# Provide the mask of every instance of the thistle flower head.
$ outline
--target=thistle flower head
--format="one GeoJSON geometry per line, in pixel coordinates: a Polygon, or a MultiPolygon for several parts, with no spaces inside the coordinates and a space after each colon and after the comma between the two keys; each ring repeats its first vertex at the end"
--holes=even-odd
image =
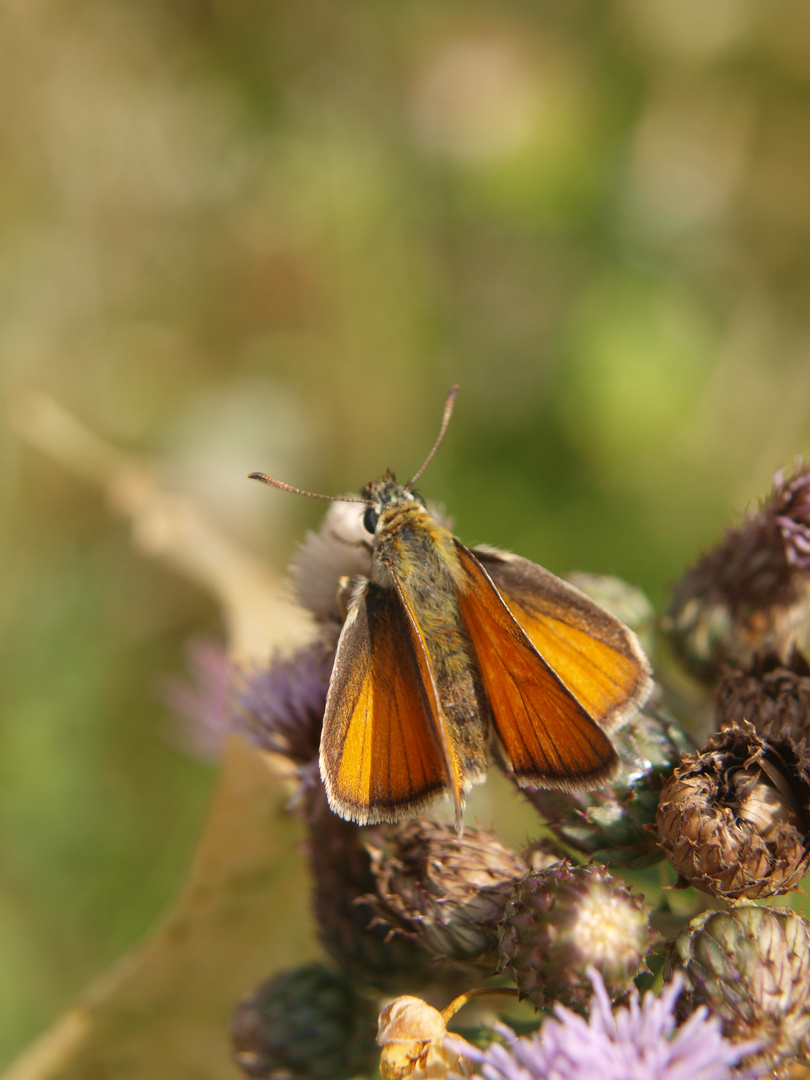
{"type": "Polygon", "coordinates": [[[489,956],[490,966],[498,941],[498,925],[516,880],[526,872],[527,866],[523,859],[504,846],[493,833],[469,827],[461,836],[449,825],[420,819],[403,823],[392,829],[385,843],[370,847],[377,893],[369,900],[379,922],[393,932],[411,937],[436,960],[477,960],[489,956]]]}
{"type": "Polygon", "coordinates": [[[235,1061],[248,1076],[276,1080],[349,1080],[372,1065],[375,1055],[372,1034],[373,1007],[356,994],[350,982],[317,962],[280,973],[267,980],[241,1002],[232,1019],[231,1032],[235,1061]]]}
{"type": "Polygon", "coordinates": [[[648,705],[611,735],[621,763],[620,772],[608,786],[600,790],[569,792],[551,789],[521,789],[522,793],[541,814],[555,835],[569,847],[586,857],[618,867],[642,867],[660,861],[661,855],[657,842],[649,827],[654,823],[660,791],[665,781],[684,754],[694,746],[679,724],[660,706],[648,705]]]}
{"type": "Polygon", "coordinates": [[[727,899],[760,898],[791,891],[810,868],[810,760],[802,743],[798,747],[789,736],[775,734],[767,741],[758,735],[752,725],[745,723],[728,727],[710,739],[705,751],[688,756],[666,785],[660,796],[656,825],[660,843],[683,882],[727,899]]]}
{"type": "Polygon", "coordinates": [[[536,1035],[520,1039],[506,1026],[498,1028],[507,1045],[493,1044],[483,1051],[459,1046],[460,1053],[481,1065],[486,1080],[586,1080],[717,1080],[754,1075],[732,1071],[751,1046],[736,1046],[722,1037],[720,1021],[707,1016],[706,1008],[698,1009],[683,1026],[677,1027],[673,1009],[682,985],[677,977],[656,997],[649,991],[641,1003],[633,987],[627,1004],[612,1011],[609,994],[597,970],[590,970],[593,992],[588,1020],[560,1005],[555,1006],[555,1017],[546,1019],[536,1035]]]}
{"type": "Polygon", "coordinates": [[[634,975],[645,966],[644,956],[652,940],[641,898],[632,895],[619,879],[609,876],[602,867],[576,866],[564,860],[545,870],[528,874],[517,883],[503,918],[499,948],[501,958],[500,971],[514,981],[520,993],[540,1008],[555,1000],[580,1008],[589,998],[590,969],[596,969],[613,997],[625,991],[634,975]]]}
{"type": "Polygon", "coordinates": [[[318,530],[307,532],[289,568],[289,574],[298,602],[313,614],[319,622],[340,624],[344,617],[338,602],[338,583],[341,577],[370,576],[372,564],[368,533],[363,526],[364,504],[336,501],[331,504],[318,530]]]}
{"type": "Polygon", "coordinates": [[[810,466],[804,465],[786,481],[781,470],[776,475],[769,508],[783,541],[786,561],[791,566],[803,571],[810,571],[810,466]]]}
{"type": "Polygon", "coordinates": [[[686,985],[677,1009],[683,1017],[706,1005],[722,1023],[726,1037],[736,1040],[755,1040],[760,1044],[757,1052],[748,1051],[746,1063],[758,1076],[779,1068],[810,1052],[810,928],[803,918],[789,908],[773,909],[742,903],[727,911],[710,911],[696,917],[670,945],[665,977],[680,972],[686,985]]]}
{"type": "Polygon", "coordinates": [[[267,668],[257,669],[245,677],[236,696],[236,725],[261,747],[286,759],[294,768],[300,784],[293,805],[307,825],[306,850],[310,867],[312,902],[320,939],[337,966],[356,986],[372,986],[390,993],[413,981],[415,972],[424,969],[424,958],[416,944],[404,939],[386,942],[387,929],[374,924],[373,911],[357,901],[375,887],[366,843],[370,832],[337,816],[330,810],[318,770],[319,739],[334,651],[322,638],[290,656],[277,655],[267,668]]]}
{"type": "Polygon", "coordinates": [[[774,653],[757,653],[746,668],[727,671],[722,678],[715,697],[715,713],[718,727],[748,720],[764,738],[774,733],[788,735],[797,743],[803,740],[810,742],[810,666],[802,654],[795,650],[784,664],[774,653]]]}
{"type": "Polygon", "coordinates": [[[223,647],[213,641],[197,640],[190,643],[186,652],[190,678],[188,682],[177,679],[169,680],[164,690],[165,701],[179,720],[176,741],[182,748],[195,756],[207,759],[216,759],[222,751],[226,739],[233,730],[231,707],[231,690],[235,673],[234,666],[223,647]]]}
{"type": "Polygon", "coordinates": [[[747,663],[755,651],[772,650],[785,660],[795,648],[804,649],[810,640],[810,465],[802,465],[789,480],[777,473],[772,491],[764,503],[737,528],[730,531],[718,546],[698,560],[675,587],[663,626],[679,655],[698,676],[714,681],[727,660],[747,663]]]}
{"type": "Polygon", "coordinates": [[[290,655],[277,653],[267,665],[243,672],[233,700],[233,726],[263,749],[286,758],[302,773],[309,769],[316,777],[321,730],[329,681],[334,657],[334,647],[325,639],[318,639],[290,655]]]}
{"type": "Polygon", "coordinates": [[[319,784],[308,791],[306,801],[306,822],[309,830],[306,846],[311,874],[313,907],[320,938],[325,949],[345,976],[361,987],[372,987],[391,994],[418,984],[426,968],[425,954],[416,941],[404,936],[392,937],[388,926],[375,917],[375,913],[363,899],[374,887],[375,882],[367,844],[376,831],[362,828],[335,815],[328,806],[324,788],[319,784]]]}

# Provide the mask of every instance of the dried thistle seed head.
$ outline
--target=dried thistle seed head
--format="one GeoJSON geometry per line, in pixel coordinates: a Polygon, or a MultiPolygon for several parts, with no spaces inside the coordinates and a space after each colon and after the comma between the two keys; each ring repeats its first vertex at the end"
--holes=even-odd
{"type": "Polygon", "coordinates": [[[284,1080],[347,1080],[372,1068],[376,1055],[372,1036],[374,1010],[372,1005],[356,994],[350,982],[320,964],[314,963],[277,974],[266,981],[240,1003],[231,1021],[231,1036],[235,1061],[248,1076],[284,1080]]]}
{"type": "Polygon", "coordinates": [[[661,624],[679,656],[698,677],[714,682],[728,660],[747,664],[755,651],[772,650],[785,661],[795,648],[804,649],[810,641],[810,466],[804,464],[788,481],[778,472],[772,492],[758,510],[749,515],[740,527],[728,531],[724,540],[692,566],[674,588],[667,613],[661,624]]]}
{"type": "Polygon", "coordinates": [[[810,1052],[810,929],[803,918],[789,908],[773,909],[742,903],[726,911],[710,911],[697,916],[670,945],[664,978],[680,971],[686,984],[678,1005],[678,1013],[684,1020],[703,1004],[722,1020],[724,1035],[735,1042],[756,1039],[762,1047],[743,1061],[753,1075],[767,1074],[810,1052]]]}
{"type": "Polygon", "coordinates": [[[403,936],[391,937],[387,928],[379,923],[369,905],[360,901],[375,885],[367,843],[376,830],[362,828],[335,815],[328,806],[325,792],[321,784],[315,784],[307,793],[306,823],[308,827],[307,850],[314,912],[322,945],[344,975],[359,987],[371,987],[390,993],[423,985],[426,965],[425,954],[415,941],[403,936]]]}
{"type": "Polygon", "coordinates": [[[803,743],[798,746],[787,736],[776,736],[766,742],[749,723],[726,728],[711,738],[705,750],[687,757],[661,792],[656,822],[658,840],[678,873],[681,884],[690,885],[727,899],[757,899],[794,890],[810,868],[810,763],[803,743]]]}
{"type": "Polygon", "coordinates": [[[522,858],[503,845],[493,833],[469,827],[460,838],[452,826],[419,818],[391,828],[386,842],[369,847],[377,893],[367,898],[379,922],[395,934],[406,934],[435,958],[442,960],[474,961],[492,954],[498,943],[498,924],[511,893],[514,881],[526,872],[527,866],[522,858]]]}
{"type": "Polygon", "coordinates": [[[648,705],[611,735],[621,762],[621,770],[610,785],[600,790],[567,792],[549,789],[521,789],[522,793],[541,814],[555,835],[570,848],[589,858],[618,868],[650,866],[662,858],[660,848],[649,828],[654,822],[660,792],[664,783],[684,754],[694,749],[692,742],[674,718],[660,706],[648,705]]]}
{"type": "Polygon", "coordinates": [[[590,997],[592,968],[602,977],[610,997],[625,992],[636,973],[647,968],[643,959],[653,939],[641,897],[632,895],[620,878],[611,877],[601,866],[576,866],[565,860],[543,871],[527,873],[516,885],[502,922],[500,944],[500,972],[514,981],[520,993],[540,1008],[555,1000],[580,1009],[590,997]]]}
{"type": "Polygon", "coordinates": [[[715,710],[718,727],[747,720],[766,738],[774,731],[789,735],[795,742],[810,741],[810,666],[802,654],[795,651],[785,664],[772,653],[756,654],[746,669],[727,671],[720,682],[715,699],[715,710]]]}

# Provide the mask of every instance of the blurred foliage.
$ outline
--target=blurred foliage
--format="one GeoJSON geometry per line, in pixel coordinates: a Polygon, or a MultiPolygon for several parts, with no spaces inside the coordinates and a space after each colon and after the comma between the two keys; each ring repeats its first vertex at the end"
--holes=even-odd
{"type": "Polygon", "coordinates": [[[21,394],[44,390],[94,428],[156,463],[169,486],[191,496],[236,537],[282,569],[297,538],[321,507],[244,481],[254,468],[321,492],[353,490],[390,464],[404,476],[416,469],[434,438],[448,385],[463,387],[447,441],[420,487],[446,505],[463,540],[505,545],[556,570],[612,571],[642,585],[659,605],[672,578],[809,443],[810,426],[810,10],[803,0],[684,0],[575,0],[444,2],[188,0],[157,2],[0,0],[0,387],[10,428],[0,434],[2,691],[0,760],[0,1060],[8,1059],[93,977],[144,933],[182,881],[214,770],[173,750],[160,679],[181,670],[183,643],[192,632],[223,633],[216,605],[165,567],[140,560],[96,492],[25,443],[21,394]]]}

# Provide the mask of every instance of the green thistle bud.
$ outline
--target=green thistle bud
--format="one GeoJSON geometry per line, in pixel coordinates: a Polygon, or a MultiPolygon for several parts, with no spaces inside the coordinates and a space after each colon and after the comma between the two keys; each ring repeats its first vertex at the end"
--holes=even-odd
{"type": "Polygon", "coordinates": [[[500,943],[500,972],[514,981],[520,993],[541,1008],[553,1000],[581,1009],[591,997],[591,981],[587,970],[594,967],[602,977],[609,994],[614,997],[626,991],[634,975],[645,969],[644,956],[653,940],[641,897],[633,896],[620,879],[609,876],[602,867],[576,866],[565,860],[548,869],[524,876],[516,885],[502,923],[500,943]]]}
{"type": "Polygon", "coordinates": [[[760,1040],[763,1048],[743,1062],[754,1074],[770,1072],[810,1052],[810,929],[804,919],[788,908],[772,909],[742,903],[728,911],[708,911],[696,917],[670,945],[664,976],[666,980],[680,970],[686,983],[676,1009],[684,1019],[702,1004],[722,1020],[725,1037],[737,1042],[753,1039],[760,1040]]]}
{"type": "Polygon", "coordinates": [[[319,964],[315,963],[277,974],[264,983],[242,1001],[232,1018],[231,1033],[235,1062],[251,1077],[291,1080],[347,1080],[372,1067],[376,1057],[374,1038],[375,1007],[357,995],[350,982],[319,964]]]}
{"type": "Polygon", "coordinates": [[[794,651],[787,663],[782,664],[774,654],[757,654],[747,669],[726,672],[717,690],[715,708],[718,727],[747,720],[766,738],[774,732],[786,733],[796,742],[810,738],[810,666],[802,654],[794,651]]]}
{"type": "Polygon", "coordinates": [[[715,680],[728,660],[747,664],[755,652],[771,650],[785,661],[795,648],[804,649],[810,642],[810,467],[804,466],[787,481],[778,473],[771,493],[760,509],[749,515],[740,527],[729,531],[723,541],[694,564],[674,589],[668,611],[661,624],[678,655],[696,676],[710,682],[715,680]]]}
{"type": "Polygon", "coordinates": [[[567,792],[549,789],[520,790],[542,815],[556,836],[572,849],[595,861],[609,863],[615,867],[645,867],[661,860],[661,851],[650,826],[654,824],[659,795],[665,781],[685,753],[694,748],[689,738],[674,719],[661,707],[647,706],[611,735],[621,762],[621,769],[610,785],[600,790],[567,792]]]}
{"type": "Polygon", "coordinates": [[[488,956],[490,964],[498,943],[498,926],[516,880],[527,871],[527,863],[500,842],[494,834],[480,829],[466,828],[460,838],[450,825],[420,819],[403,823],[393,828],[386,843],[371,848],[372,867],[376,880],[376,895],[368,899],[382,928],[415,941],[434,958],[443,960],[476,961],[488,956]]]}
{"type": "Polygon", "coordinates": [[[705,750],[687,757],[662,791],[655,823],[660,843],[679,875],[680,882],[728,899],[757,899],[794,890],[810,868],[810,844],[806,841],[810,830],[810,762],[803,745],[799,747],[787,736],[774,735],[772,740],[764,741],[749,723],[726,728],[710,739],[705,750]]]}

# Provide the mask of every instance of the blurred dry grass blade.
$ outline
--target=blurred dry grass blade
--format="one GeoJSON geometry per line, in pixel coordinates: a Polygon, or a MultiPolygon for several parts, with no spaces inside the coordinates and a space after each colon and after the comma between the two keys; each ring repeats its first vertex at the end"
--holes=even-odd
{"type": "Polygon", "coordinates": [[[236,1071],[229,1059],[228,1019],[239,998],[266,974],[270,964],[300,962],[308,957],[309,927],[301,925],[300,877],[293,818],[277,816],[283,793],[279,783],[274,783],[264,760],[241,739],[234,738],[229,748],[218,787],[187,881],[177,900],[153,933],[80,997],[74,1005],[8,1068],[2,1080],[71,1080],[78,1077],[203,1078],[210,1080],[233,1078],[236,1071]],[[279,958],[279,942],[287,955],[279,958]]]}
{"type": "Polygon", "coordinates": [[[8,411],[10,422],[20,437],[53,459],[67,471],[103,489],[113,510],[131,521],[135,546],[142,553],[162,560],[212,594],[222,604],[231,654],[239,660],[265,659],[273,644],[293,644],[304,639],[310,624],[303,610],[283,596],[281,579],[267,565],[231,541],[186,498],[163,490],[147,464],[107,443],[49,397],[31,392],[13,397],[8,411]]]}
{"type": "MultiPolygon", "coordinates": [[[[214,1080],[235,1075],[228,1048],[228,1019],[238,999],[275,965],[306,960],[311,941],[308,920],[301,920],[301,866],[296,854],[297,823],[278,812],[286,795],[280,778],[272,772],[267,759],[239,738],[233,738],[226,754],[218,787],[184,888],[156,929],[94,985],[8,1068],[4,1080],[88,1077],[203,1077],[214,1080]]],[[[18,434],[76,476],[103,488],[114,510],[131,521],[136,549],[159,559],[211,592],[224,608],[231,653],[241,660],[264,658],[275,644],[293,645],[307,635],[305,615],[281,595],[281,581],[273,571],[218,531],[189,501],[163,491],[146,465],[105,442],[49,398],[29,393],[11,401],[11,421],[18,434]]]]}

